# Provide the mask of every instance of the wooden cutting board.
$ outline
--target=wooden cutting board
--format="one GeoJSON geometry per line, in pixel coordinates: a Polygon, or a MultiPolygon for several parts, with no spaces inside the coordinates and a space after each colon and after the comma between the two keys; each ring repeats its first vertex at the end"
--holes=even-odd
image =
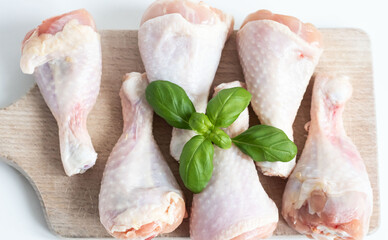
{"type": "MultiPolygon", "coordinates": [[[[64,237],[110,237],[99,221],[98,208],[98,197],[101,179],[105,164],[111,150],[121,134],[122,128],[122,119],[119,92],[122,76],[131,71],[143,72],[144,68],[139,54],[137,42],[137,31],[122,31],[102,30],[101,35],[102,39],[103,69],[101,89],[97,102],[88,119],[88,128],[95,148],[98,153],[97,164],[85,173],[71,177],[65,175],[60,158],[57,126],[36,85],[21,99],[12,105],[0,111],[0,155],[7,159],[7,163],[19,170],[30,182],[38,195],[50,229],[55,233],[64,237]]],[[[374,198],[374,209],[370,227],[370,232],[378,228],[380,211],[379,198],[374,96],[370,44],[368,37],[364,32],[356,29],[321,29],[324,37],[325,51],[315,72],[332,72],[348,75],[351,79],[354,89],[353,96],[345,108],[344,118],[346,131],[358,148],[365,162],[373,188],[374,198]]],[[[238,60],[234,33],[225,46],[215,80],[214,85],[235,80],[243,80],[243,74],[238,60]]],[[[190,209],[192,194],[185,190],[178,173],[178,163],[169,156],[169,143],[172,129],[160,118],[156,116],[154,120],[154,135],[165,157],[186,195],[188,212],[190,209]]],[[[312,80],[306,92],[294,125],[295,141],[299,149],[298,156],[302,151],[307,134],[302,126],[311,119],[309,115],[311,96],[312,80]]],[[[282,193],[287,180],[267,177],[260,174],[260,178],[264,188],[280,209],[282,193]]],[[[164,236],[177,237],[189,237],[189,222],[186,218],[181,226],[172,233],[164,236]]],[[[295,231],[288,227],[281,216],[275,235],[297,235],[295,231]]],[[[258,120],[251,109],[250,125],[258,124],[258,120]]]]}

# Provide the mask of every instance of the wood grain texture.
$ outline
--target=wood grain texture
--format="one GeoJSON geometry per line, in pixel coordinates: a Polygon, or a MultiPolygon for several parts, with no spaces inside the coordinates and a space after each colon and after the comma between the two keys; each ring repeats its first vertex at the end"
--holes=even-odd
{"type": "MultiPolygon", "coordinates": [[[[120,100],[118,95],[122,77],[125,73],[134,71],[143,72],[144,68],[141,61],[137,44],[137,31],[118,31],[102,30],[103,69],[101,90],[97,102],[88,119],[88,128],[95,148],[98,153],[98,159],[96,165],[85,173],[71,177],[66,177],[61,163],[59,149],[58,130],[55,120],[45,103],[37,87],[33,87],[27,95],[9,107],[0,110],[0,155],[6,158],[8,163],[18,169],[31,183],[40,199],[49,226],[54,233],[64,237],[110,237],[98,220],[98,198],[100,183],[106,160],[122,131],[122,121],[120,100]]],[[[349,76],[354,88],[353,96],[345,108],[344,123],[347,132],[358,148],[366,164],[372,185],[374,196],[374,209],[369,231],[375,230],[379,224],[379,198],[375,116],[372,69],[369,39],[365,33],[356,29],[321,29],[325,43],[325,51],[315,72],[332,72],[349,76]]],[[[235,80],[243,80],[242,70],[238,61],[234,34],[226,44],[216,76],[214,85],[235,80]]],[[[171,135],[171,128],[163,120],[156,116],[153,123],[155,137],[167,161],[179,182],[180,186],[184,189],[178,173],[178,163],[169,156],[169,143],[171,135]]],[[[298,156],[303,148],[307,135],[303,127],[310,119],[309,115],[313,78],[306,92],[294,125],[295,141],[299,149],[298,156]]],[[[280,209],[282,193],[287,180],[267,177],[260,174],[260,178],[264,188],[280,209]]],[[[177,237],[189,237],[188,218],[182,224],[175,232],[164,236],[177,237]]],[[[293,235],[298,234],[288,227],[281,216],[275,235],[293,235]]],[[[258,124],[257,118],[250,108],[250,125],[258,124]]],[[[190,208],[192,195],[185,190],[188,211],[190,208]]]]}

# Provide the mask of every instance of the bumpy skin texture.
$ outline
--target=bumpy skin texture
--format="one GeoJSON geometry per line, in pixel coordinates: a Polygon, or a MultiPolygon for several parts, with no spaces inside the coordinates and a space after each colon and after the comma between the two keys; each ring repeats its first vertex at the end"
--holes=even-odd
{"type": "Polygon", "coordinates": [[[315,80],[312,98],[311,115],[308,138],[301,156],[295,169],[289,179],[283,197],[283,203],[282,214],[290,226],[305,235],[322,240],[336,239],[357,240],[363,239],[369,228],[369,222],[373,206],[373,197],[370,183],[364,163],[354,144],[346,134],[343,126],[342,117],[345,103],[351,96],[352,88],[347,78],[324,75],[318,75],[315,80]]]}
{"type": "MultiPolygon", "coordinates": [[[[149,81],[162,80],[167,80],[179,85],[185,90],[198,112],[204,112],[208,98],[210,86],[213,81],[220,59],[222,50],[233,25],[233,18],[217,9],[212,8],[203,3],[196,3],[185,0],[157,0],[148,8],[143,16],[141,25],[138,34],[138,38],[139,48],[149,81]]],[[[178,160],[184,145],[195,133],[191,131],[173,128],[173,130],[170,148],[171,155],[178,160]]]]}
{"type": "Polygon", "coordinates": [[[145,98],[145,90],[148,83],[146,76],[139,73],[130,73],[125,76],[120,95],[122,103],[124,124],[123,133],[110,154],[104,171],[99,198],[99,205],[100,221],[112,236],[123,239],[149,239],[161,233],[167,233],[176,229],[181,223],[185,214],[185,205],[182,193],[173,175],[161,153],[152,135],[152,124],[153,112],[145,98]]]}
{"type": "MultiPolygon", "coordinates": [[[[274,14],[268,11],[262,10],[248,16],[243,26],[237,33],[237,47],[240,61],[243,71],[248,90],[252,93],[252,99],[251,104],[261,123],[264,124],[274,126],[283,130],[292,141],[293,139],[293,131],[292,126],[305,91],[322,52],[319,32],[310,24],[304,24],[297,19],[292,17],[274,14]]],[[[295,158],[291,161],[286,163],[282,162],[258,162],[257,164],[265,175],[274,176],[288,177],[295,165],[295,158]]]]}
{"type": "Polygon", "coordinates": [[[41,92],[47,104],[58,123],[59,131],[61,158],[67,176],[84,172],[95,164],[97,156],[88,133],[86,123],[87,117],[95,103],[100,89],[101,73],[101,55],[100,36],[95,30],[94,22],[89,14],[84,10],[77,10],[45,21],[38,27],[27,34],[22,46],[21,68],[24,73],[33,74],[41,92]]]}
{"type": "MultiPolygon", "coordinates": [[[[278,221],[278,210],[276,206],[264,190],[259,180],[255,166],[251,158],[241,152],[236,146],[232,145],[230,149],[221,149],[215,146],[215,152],[213,161],[214,165],[213,176],[205,189],[200,193],[194,195],[192,207],[190,227],[190,235],[193,240],[219,240],[232,239],[236,240],[251,239],[260,239],[270,237],[275,229],[278,221]]],[[[238,118],[226,131],[232,137],[237,135],[246,130],[249,125],[248,109],[245,109],[238,118]]],[[[223,89],[242,86],[241,82],[236,81],[231,83],[221,84],[215,90],[216,93],[223,89]]]]}

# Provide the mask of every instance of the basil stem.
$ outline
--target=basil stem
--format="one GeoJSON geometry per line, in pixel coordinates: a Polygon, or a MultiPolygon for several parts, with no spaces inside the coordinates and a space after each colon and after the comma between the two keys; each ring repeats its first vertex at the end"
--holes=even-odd
{"type": "Polygon", "coordinates": [[[172,126],[177,128],[186,129],[191,129],[189,124],[189,120],[191,116],[195,111],[194,105],[188,97],[185,91],[179,86],[173,83],[167,81],[160,80],[154,81],[149,84],[146,89],[146,99],[151,106],[157,114],[163,118],[172,126]]]}
{"type": "Polygon", "coordinates": [[[211,141],[219,147],[225,149],[226,149],[230,148],[232,143],[230,137],[222,130],[218,128],[214,128],[212,132],[210,133],[209,137],[211,141]]]}
{"type": "Polygon", "coordinates": [[[206,114],[209,118],[209,120],[213,123],[215,127],[220,127],[225,128],[232,124],[238,117],[243,110],[248,106],[251,99],[251,94],[245,89],[241,87],[236,87],[234,88],[224,89],[219,92],[215,97],[210,100],[207,106],[206,114]]]}
{"type": "Polygon", "coordinates": [[[291,141],[283,131],[277,128],[271,126],[263,125],[257,125],[250,128],[236,137],[232,138],[232,142],[243,152],[251,157],[255,161],[261,162],[264,161],[274,162],[276,161],[287,162],[291,160],[296,156],[297,152],[297,148],[295,144],[291,141]]]}
{"type": "Polygon", "coordinates": [[[197,135],[190,139],[185,145],[182,151],[180,158],[179,172],[185,186],[191,191],[195,193],[201,192],[206,186],[210,180],[213,170],[213,160],[214,148],[210,140],[205,137],[201,135],[197,135]]]}

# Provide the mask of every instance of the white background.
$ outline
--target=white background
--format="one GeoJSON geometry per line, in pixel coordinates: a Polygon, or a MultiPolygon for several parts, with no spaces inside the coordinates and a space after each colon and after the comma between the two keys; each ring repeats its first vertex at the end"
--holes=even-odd
{"type": "MultiPolygon", "coordinates": [[[[386,146],[388,142],[387,129],[388,116],[387,71],[388,17],[386,1],[363,1],[325,0],[315,1],[307,0],[283,1],[237,0],[225,1],[219,0],[206,0],[206,2],[235,16],[235,28],[239,28],[245,16],[254,11],[265,8],[277,13],[281,13],[295,16],[304,21],[310,22],[319,27],[349,27],[360,28],[367,32],[371,39],[373,60],[375,93],[376,99],[379,158],[381,202],[381,225],[379,230],[365,239],[372,240],[378,240],[387,239],[384,230],[388,228],[386,203],[388,192],[384,185],[388,180],[387,168],[388,152],[386,146]]],[[[10,105],[26,93],[34,83],[32,76],[22,74],[19,67],[20,49],[20,44],[27,32],[38,25],[43,20],[52,16],[80,8],[85,8],[94,16],[98,29],[137,29],[143,12],[152,1],[145,1],[122,0],[118,1],[78,0],[59,1],[55,0],[33,1],[14,0],[10,1],[0,0],[0,108],[10,105]]],[[[28,182],[24,177],[11,167],[0,161],[0,239],[58,239],[48,229],[37,196],[28,182]]],[[[273,239],[285,239],[277,237],[273,239]]]]}

